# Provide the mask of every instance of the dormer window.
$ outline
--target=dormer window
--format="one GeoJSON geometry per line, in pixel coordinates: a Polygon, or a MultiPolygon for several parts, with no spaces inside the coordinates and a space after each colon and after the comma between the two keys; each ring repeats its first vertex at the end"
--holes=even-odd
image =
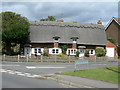
{"type": "Polygon", "coordinates": [[[77,37],[71,37],[73,38],[69,38],[73,40],[73,43],[76,43],[77,39],[80,39],[77,37]]]}
{"type": "Polygon", "coordinates": [[[53,38],[54,42],[59,42],[60,37],[58,36],[54,36],[53,38]]]}

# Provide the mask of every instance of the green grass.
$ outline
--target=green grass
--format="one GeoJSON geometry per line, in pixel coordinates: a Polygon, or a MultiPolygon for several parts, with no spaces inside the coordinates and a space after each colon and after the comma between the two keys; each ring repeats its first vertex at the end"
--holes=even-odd
{"type": "MultiPolygon", "coordinates": [[[[92,69],[82,70],[74,71],[70,71],[58,73],[55,74],[59,74],[68,75],[81,77],[94,79],[99,80],[105,81],[113,83],[118,83],[119,80],[120,82],[120,80],[117,79],[119,79],[118,76],[118,74],[120,78],[120,72],[118,70],[118,66],[113,66],[111,67],[98,68],[92,69]]],[[[120,66],[119,67],[120,69],[120,66]]]]}

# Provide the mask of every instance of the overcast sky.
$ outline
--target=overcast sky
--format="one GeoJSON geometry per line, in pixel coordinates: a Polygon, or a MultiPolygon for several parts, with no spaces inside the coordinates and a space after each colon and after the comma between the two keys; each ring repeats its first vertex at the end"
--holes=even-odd
{"type": "Polygon", "coordinates": [[[57,20],[62,18],[66,21],[64,22],[78,21],[80,23],[97,23],[97,21],[101,18],[102,21],[105,26],[108,23],[112,17],[118,17],[118,3],[116,2],[3,2],[2,5],[2,11],[10,11],[15,12],[19,14],[21,14],[29,19],[29,21],[38,21],[42,18],[47,18],[47,16],[55,16],[57,20]]]}

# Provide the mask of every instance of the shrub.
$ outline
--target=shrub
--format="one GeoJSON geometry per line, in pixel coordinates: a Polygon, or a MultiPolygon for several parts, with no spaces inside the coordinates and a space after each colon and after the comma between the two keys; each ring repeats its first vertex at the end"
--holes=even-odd
{"type": "Polygon", "coordinates": [[[64,53],[65,55],[68,47],[66,46],[68,45],[62,45],[61,47],[63,55],[64,53]]]}
{"type": "Polygon", "coordinates": [[[67,55],[63,53],[61,53],[56,56],[63,57],[67,57],[67,55]]]}
{"type": "Polygon", "coordinates": [[[85,53],[85,57],[89,57],[89,50],[86,50],[85,53]]]}
{"type": "Polygon", "coordinates": [[[78,51],[76,51],[76,57],[79,57],[80,52],[78,51]]]}
{"type": "Polygon", "coordinates": [[[44,51],[43,55],[46,56],[48,56],[48,51],[44,51]]]}
{"type": "Polygon", "coordinates": [[[102,47],[97,47],[95,50],[95,54],[97,57],[101,57],[106,55],[106,50],[102,47]]]}

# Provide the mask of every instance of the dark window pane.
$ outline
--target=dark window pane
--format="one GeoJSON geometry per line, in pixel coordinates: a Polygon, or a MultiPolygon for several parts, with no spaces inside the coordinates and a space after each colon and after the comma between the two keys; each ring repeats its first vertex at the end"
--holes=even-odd
{"type": "Polygon", "coordinates": [[[52,53],[55,53],[55,49],[54,50],[53,48],[52,53]]]}

